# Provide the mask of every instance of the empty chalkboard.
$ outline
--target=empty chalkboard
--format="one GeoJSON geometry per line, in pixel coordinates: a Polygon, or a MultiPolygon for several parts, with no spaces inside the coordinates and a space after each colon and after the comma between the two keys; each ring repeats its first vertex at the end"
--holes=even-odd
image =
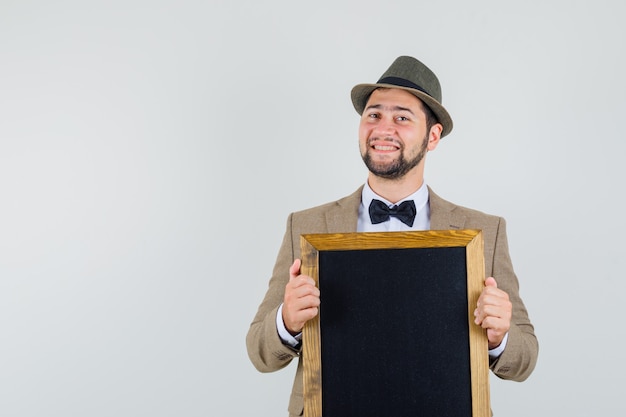
{"type": "Polygon", "coordinates": [[[305,325],[303,340],[305,417],[396,416],[481,417],[490,415],[489,398],[487,342],[485,332],[473,323],[473,310],[483,285],[484,275],[482,233],[475,230],[453,231],[329,234],[303,235],[301,240],[303,264],[302,272],[314,278],[320,289],[321,303],[319,315],[305,325]]]}

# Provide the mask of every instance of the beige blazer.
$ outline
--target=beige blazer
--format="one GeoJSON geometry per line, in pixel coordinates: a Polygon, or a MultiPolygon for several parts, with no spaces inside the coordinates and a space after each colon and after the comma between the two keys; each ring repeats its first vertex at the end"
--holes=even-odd
{"type": "MultiPolygon", "coordinates": [[[[275,322],[277,311],[283,301],[284,289],[289,279],[289,268],[295,259],[300,257],[300,235],[308,233],[347,233],[356,231],[362,186],[356,192],[337,201],[289,215],[285,234],[278,255],[268,289],[247,334],[247,351],[254,366],[261,372],[273,372],[286,366],[295,358],[301,353],[282,343],[278,335],[275,322]]],[[[512,320],[506,347],[500,358],[490,361],[490,369],[500,378],[521,381],[525,380],[534,369],[538,354],[538,343],[526,309],[519,295],[518,281],[513,269],[509,253],[504,219],[474,210],[458,206],[439,197],[429,188],[429,201],[431,213],[431,230],[468,229],[478,229],[483,230],[486,276],[493,276],[501,289],[507,292],[513,305],[512,320]]],[[[303,414],[303,385],[302,364],[299,360],[288,408],[291,417],[303,414]]]]}

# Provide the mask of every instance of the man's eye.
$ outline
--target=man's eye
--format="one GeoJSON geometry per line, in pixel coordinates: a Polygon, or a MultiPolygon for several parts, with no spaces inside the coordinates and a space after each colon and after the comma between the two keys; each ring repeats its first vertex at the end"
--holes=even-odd
{"type": "Polygon", "coordinates": [[[408,117],[402,116],[398,116],[397,119],[399,121],[407,121],[409,120],[408,117]]]}
{"type": "Polygon", "coordinates": [[[372,113],[367,116],[370,118],[376,119],[380,116],[379,115],[375,113],[372,113]]]}

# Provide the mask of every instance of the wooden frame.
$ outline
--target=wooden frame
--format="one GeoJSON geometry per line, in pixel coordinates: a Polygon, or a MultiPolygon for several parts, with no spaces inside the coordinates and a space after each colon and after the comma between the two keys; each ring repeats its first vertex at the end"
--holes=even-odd
{"type": "MultiPolygon", "coordinates": [[[[311,276],[320,288],[321,294],[321,304],[318,316],[307,322],[303,331],[304,417],[321,417],[324,412],[329,417],[346,416],[364,412],[348,411],[355,404],[347,405],[343,411],[331,412],[333,402],[350,401],[345,399],[345,395],[352,395],[353,403],[367,401],[369,405],[361,405],[372,415],[376,415],[369,401],[374,401],[384,403],[376,405],[386,409],[383,413],[391,413],[388,407],[394,406],[403,407],[401,414],[430,415],[455,415],[471,417],[487,417],[491,416],[489,393],[489,368],[486,332],[473,322],[473,312],[484,284],[484,254],[482,232],[477,230],[458,230],[452,231],[396,232],[331,234],[307,234],[301,236],[302,273],[311,276]],[[423,295],[424,300],[416,300],[413,293],[418,292],[422,292],[421,267],[429,263],[434,253],[436,260],[431,266],[435,279],[427,279],[438,291],[448,291],[448,288],[442,289],[439,282],[431,283],[446,274],[447,269],[454,268],[456,275],[466,274],[466,283],[459,291],[464,292],[461,308],[454,311],[461,314],[444,313],[445,317],[441,325],[446,327],[452,316],[459,316],[461,328],[467,325],[460,336],[450,335],[456,339],[447,339],[444,345],[433,348],[437,351],[445,351],[445,360],[433,361],[437,363],[436,368],[429,372],[427,378],[440,377],[440,364],[448,362],[448,355],[455,356],[448,349],[459,346],[459,357],[469,359],[468,372],[457,372],[457,368],[445,372],[443,388],[436,394],[450,397],[439,397],[433,403],[434,410],[423,409],[429,401],[415,400],[414,391],[425,390],[424,386],[430,386],[431,379],[416,382],[414,388],[408,387],[410,400],[419,403],[402,405],[396,397],[396,391],[404,389],[406,377],[404,373],[409,368],[414,375],[416,367],[422,369],[421,365],[410,367],[416,361],[414,356],[406,357],[406,351],[413,355],[414,348],[419,351],[423,347],[432,349],[433,340],[424,340],[418,335],[408,341],[406,326],[392,332],[391,338],[397,337],[398,340],[389,340],[389,333],[379,337],[373,334],[373,322],[353,323],[360,320],[352,320],[349,325],[339,329],[339,333],[332,333],[335,337],[334,341],[324,350],[322,341],[331,342],[323,338],[339,319],[333,319],[332,314],[341,316],[345,313],[337,313],[336,305],[350,304],[355,299],[361,300],[364,296],[362,291],[357,295],[348,295],[348,290],[339,300],[329,301],[331,293],[340,294],[342,289],[332,289],[333,285],[344,285],[343,289],[350,288],[361,288],[365,282],[378,281],[378,292],[385,292],[389,286],[404,285],[395,280],[395,275],[407,275],[411,277],[404,279],[411,286],[419,285],[418,291],[414,288],[412,293],[402,293],[401,297],[395,296],[394,300],[379,301],[381,294],[373,294],[371,303],[378,303],[376,310],[380,312],[369,317],[378,317],[385,314],[386,306],[395,306],[398,298],[412,300],[408,309],[413,311],[413,306],[425,302],[434,303],[432,309],[447,308],[452,304],[447,297],[423,295]],[[394,373],[390,380],[402,379],[402,388],[391,388],[389,399],[383,395],[388,384],[388,379],[374,379],[377,391],[362,398],[357,394],[346,394],[346,387],[350,387],[362,379],[362,375],[369,375],[377,371],[370,365],[383,355],[386,362],[382,369],[400,369],[399,374],[394,373]],[[350,360],[340,359],[338,365],[326,371],[326,380],[323,384],[328,384],[332,374],[334,389],[322,398],[323,389],[322,378],[323,360],[338,349],[342,351],[350,348],[350,360]],[[400,354],[387,356],[385,350],[371,361],[371,357],[365,357],[357,370],[353,364],[351,369],[339,370],[343,363],[354,361],[357,365],[361,359],[358,352],[372,351],[382,338],[388,342],[382,349],[399,346],[403,349],[400,354]],[[456,401],[459,396],[445,384],[455,384],[457,379],[461,379],[461,390],[467,390],[464,397],[469,397],[461,411],[452,413],[448,410],[436,408],[451,401],[456,401]],[[385,268],[385,272],[391,266],[403,268],[403,262],[408,268],[408,274],[393,272],[394,276],[386,275],[381,277],[380,272],[376,276],[368,277],[371,269],[385,268]],[[346,264],[339,276],[324,282],[324,275],[334,275],[327,267],[328,263],[346,264]],[[361,263],[366,264],[363,270],[356,271],[356,276],[345,278],[347,282],[343,284],[336,283],[344,276],[352,274],[352,268],[361,263]],[[349,331],[353,338],[346,343],[337,343],[336,335],[349,331]],[[419,265],[415,265],[417,257],[421,257],[428,262],[419,261],[419,265]],[[395,360],[395,356],[401,356],[396,364],[387,362],[395,360]],[[408,351],[404,346],[407,342],[411,345],[408,351]],[[410,407],[419,407],[414,410],[406,410],[410,407]],[[357,263],[354,256],[362,258],[357,263]],[[456,255],[448,258],[448,253],[456,255]],[[433,302],[432,298],[442,298],[433,302]],[[461,378],[456,373],[466,375],[461,378]],[[410,359],[411,363],[403,362],[410,359]],[[374,254],[376,259],[371,260],[374,254]]],[[[371,313],[375,308],[369,308],[367,303],[364,309],[362,305],[355,308],[371,313]]],[[[412,317],[409,327],[421,320],[412,317]]],[[[431,357],[427,357],[418,363],[429,363],[431,357]]],[[[440,334],[455,333],[447,329],[440,334]]],[[[388,322],[383,322],[382,328],[386,329],[388,322]]],[[[391,323],[399,320],[390,318],[391,323]]],[[[403,309],[405,317],[407,308],[403,309]]],[[[420,325],[425,329],[427,324],[420,325]]]]}

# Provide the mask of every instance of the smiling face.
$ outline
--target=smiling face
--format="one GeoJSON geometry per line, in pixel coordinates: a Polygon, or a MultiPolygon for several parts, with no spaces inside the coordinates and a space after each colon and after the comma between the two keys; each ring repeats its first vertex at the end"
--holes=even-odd
{"type": "Polygon", "coordinates": [[[381,178],[390,179],[400,179],[412,172],[422,173],[424,157],[427,151],[435,148],[440,137],[441,125],[436,122],[430,129],[427,125],[427,117],[422,102],[412,94],[400,89],[381,89],[373,91],[362,114],[359,129],[359,144],[362,157],[371,174],[381,178]]]}

